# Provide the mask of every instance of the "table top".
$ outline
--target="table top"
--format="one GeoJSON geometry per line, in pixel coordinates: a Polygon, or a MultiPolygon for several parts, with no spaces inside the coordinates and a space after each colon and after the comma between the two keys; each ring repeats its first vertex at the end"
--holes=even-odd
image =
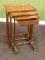
{"type": "MultiPolygon", "coordinates": [[[[22,5],[10,5],[8,4],[8,5],[5,5],[5,10],[6,10],[6,12],[15,12],[15,13],[11,13],[11,16],[15,16],[15,19],[19,21],[22,21],[22,20],[25,21],[25,22],[22,23],[22,24],[26,25],[31,23],[31,24],[38,24],[38,21],[39,21],[39,17],[35,8],[33,7],[30,4],[22,4],[22,5]],[[31,19],[31,20],[29,20],[30,22],[27,23],[27,21],[28,19],[31,19]],[[25,19],[25,20],[24,20],[25,19]],[[27,20],[26,19],[27,19],[27,20]],[[26,21],[25,20],[26,20],[26,21]],[[25,22],[26,22],[26,23],[25,22]]],[[[21,22],[20,22],[21,23],[21,22]]]]}
{"type": "Polygon", "coordinates": [[[24,4],[20,5],[18,4],[16,5],[5,5],[5,8],[6,12],[14,12],[25,11],[32,11],[37,10],[29,4],[24,4]]]}
{"type": "Polygon", "coordinates": [[[38,17],[38,15],[37,11],[30,11],[32,12],[28,11],[26,12],[21,12],[11,13],[11,15],[16,17],[17,15],[17,17],[20,16],[33,16],[37,15],[38,17]]]}

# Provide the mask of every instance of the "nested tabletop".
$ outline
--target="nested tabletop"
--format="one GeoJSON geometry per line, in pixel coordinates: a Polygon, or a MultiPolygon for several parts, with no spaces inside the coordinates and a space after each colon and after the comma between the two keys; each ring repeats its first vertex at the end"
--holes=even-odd
{"type": "Polygon", "coordinates": [[[18,5],[5,5],[5,8],[6,12],[13,12],[24,11],[32,11],[37,10],[29,4],[20,4],[22,5],[16,4],[18,5]]]}
{"type": "MultiPolygon", "coordinates": [[[[29,20],[30,20],[28,23],[28,24],[32,23],[37,24],[38,23],[38,19],[39,17],[37,13],[36,9],[29,4],[19,4],[21,5],[18,4],[16,5],[5,5],[5,8],[6,12],[14,12],[16,13],[11,13],[11,16],[14,16],[16,20],[20,21],[20,23],[23,19],[24,23],[23,21],[24,25],[25,23],[24,19],[25,21],[26,19],[26,23],[28,19],[29,20]]],[[[27,22],[26,24],[27,26],[27,22]]]]}

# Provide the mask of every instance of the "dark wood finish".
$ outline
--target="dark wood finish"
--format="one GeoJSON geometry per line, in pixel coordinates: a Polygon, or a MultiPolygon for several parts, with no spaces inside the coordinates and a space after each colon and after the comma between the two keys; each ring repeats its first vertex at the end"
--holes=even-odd
{"type": "Polygon", "coordinates": [[[12,44],[12,18],[10,16],[10,26],[9,33],[9,37],[10,39],[9,38],[10,42],[10,47],[12,44]]]}
{"type": "Polygon", "coordinates": [[[6,11],[6,34],[8,42],[9,43],[10,42],[9,39],[9,26],[8,15],[6,11]]]}

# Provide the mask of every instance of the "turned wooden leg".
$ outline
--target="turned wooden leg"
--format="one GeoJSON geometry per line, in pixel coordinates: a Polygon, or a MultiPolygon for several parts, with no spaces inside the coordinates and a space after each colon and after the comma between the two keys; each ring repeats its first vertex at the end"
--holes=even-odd
{"type": "Polygon", "coordinates": [[[15,53],[19,52],[18,51],[18,50],[15,44],[15,17],[14,20],[14,38],[13,36],[14,39],[12,41],[12,49],[14,52],[15,53]]]}
{"type": "Polygon", "coordinates": [[[10,42],[9,39],[9,25],[8,18],[8,14],[6,12],[6,32],[8,43],[10,42]]]}
{"type": "Polygon", "coordinates": [[[11,47],[12,41],[12,18],[10,16],[10,26],[9,35],[10,45],[11,47]]]}
{"type": "Polygon", "coordinates": [[[34,40],[32,40],[33,28],[33,24],[29,26],[28,27],[28,32],[29,36],[28,34],[30,44],[33,49],[36,50],[36,46],[34,40]]]}
{"type": "Polygon", "coordinates": [[[32,40],[32,36],[33,30],[33,25],[29,25],[28,27],[28,31],[30,42],[32,40]]]}

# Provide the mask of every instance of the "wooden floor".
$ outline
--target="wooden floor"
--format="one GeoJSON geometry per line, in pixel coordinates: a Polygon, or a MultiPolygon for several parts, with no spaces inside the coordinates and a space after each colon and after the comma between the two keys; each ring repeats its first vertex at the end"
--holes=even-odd
{"type": "MultiPolygon", "coordinates": [[[[19,53],[18,54],[14,54],[11,49],[11,48],[8,47],[7,41],[5,37],[5,31],[6,33],[5,28],[5,23],[0,23],[0,60],[45,60],[45,25],[39,25],[34,27],[33,36],[33,41],[34,39],[37,45],[37,51],[33,51],[30,46],[30,45],[27,44],[22,46],[18,46],[19,50],[19,53]]],[[[17,30],[24,30],[28,28],[24,27],[26,28],[23,27],[20,27],[18,26],[17,30]]]]}

